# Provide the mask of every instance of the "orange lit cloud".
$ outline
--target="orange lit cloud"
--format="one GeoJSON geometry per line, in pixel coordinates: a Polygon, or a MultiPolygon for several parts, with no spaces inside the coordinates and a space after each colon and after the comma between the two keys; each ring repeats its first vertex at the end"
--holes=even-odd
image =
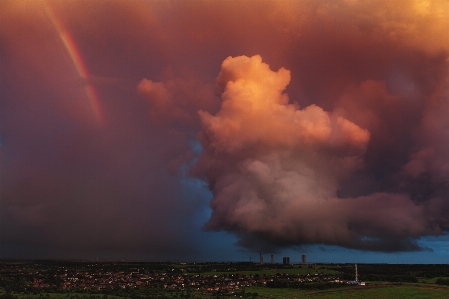
{"type": "Polygon", "coordinates": [[[190,80],[176,78],[170,79],[163,82],[155,82],[143,78],[137,87],[137,91],[148,101],[149,107],[149,115],[152,122],[156,125],[172,126],[176,125],[179,129],[181,125],[186,128],[193,128],[198,125],[197,109],[201,109],[214,110],[218,103],[215,99],[212,90],[209,86],[203,85],[191,78],[190,80]]]}
{"type": "Polygon", "coordinates": [[[332,244],[345,247],[381,251],[420,250],[419,237],[444,234],[449,231],[449,136],[449,38],[449,8],[446,0],[415,1],[359,0],[165,1],[5,1],[0,12],[0,199],[0,237],[11,256],[24,251],[31,257],[37,252],[69,252],[65,256],[76,256],[70,248],[90,258],[99,251],[153,254],[161,259],[186,247],[198,254],[207,245],[199,227],[206,221],[206,229],[229,231],[237,236],[241,245],[256,250],[312,244],[332,244]],[[99,126],[92,108],[101,113],[105,125],[99,126]]]}
{"type": "MultiPolygon", "coordinates": [[[[200,137],[204,150],[197,164],[196,174],[207,178],[214,197],[211,203],[213,213],[206,225],[206,229],[217,230],[223,229],[235,232],[240,237],[239,244],[243,246],[268,251],[279,246],[321,243],[363,249],[388,251],[403,250],[418,250],[418,246],[412,239],[423,235],[442,233],[440,225],[446,226],[441,213],[435,218],[427,218],[434,205],[445,206],[444,199],[438,197],[426,199],[426,204],[418,204],[414,195],[401,192],[375,192],[356,197],[339,198],[338,193],[345,181],[352,177],[352,184],[357,182],[353,174],[366,171],[364,163],[366,150],[370,141],[370,129],[375,134],[373,147],[381,157],[383,148],[390,149],[399,141],[393,139],[409,128],[407,124],[401,126],[401,98],[389,95],[383,83],[372,81],[362,82],[359,86],[343,95],[335,113],[329,113],[314,104],[302,109],[294,104],[289,104],[287,95],[282,93],[290,79],[290,72],[282,68],[275,73],[257,56],[249,57],[241,56],[236,58],[229,57],[224,61],[216,83],[222,87],[222,106],[215,115],[200,111],[202,126],[200,137]],[[363,129],[341,115],[346,115],[367,129],[363,129]]],[[[434,161],[436,157],[431,152],[412,155],[413,160],[404,166],[404,170],[415,177],[426,170],[427,163],[423,159],[434,161]]],[[[440,177],[437,167],[429,172],[440,177]]]]}

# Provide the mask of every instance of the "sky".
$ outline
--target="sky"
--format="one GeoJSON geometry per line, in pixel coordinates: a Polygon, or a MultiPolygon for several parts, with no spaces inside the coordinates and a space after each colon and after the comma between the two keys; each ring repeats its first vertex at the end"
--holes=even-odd
{"type": "Polygon", "coordinates": [[[449,38],[449,2],[445,0],[388,0],[178,1],[73,1],[5,1],[0,2],[0,259],[57,259],[161,261],[258,261],[260,253],[281,263],[283,255],[298,263],[303,253],[311,263],[449,263],[449,38]]]}

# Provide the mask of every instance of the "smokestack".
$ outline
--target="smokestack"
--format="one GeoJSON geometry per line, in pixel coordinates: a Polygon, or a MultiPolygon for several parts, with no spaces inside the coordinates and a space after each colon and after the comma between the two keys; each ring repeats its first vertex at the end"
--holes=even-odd
{"type": "Polygon", "coordinates": [[[302,264],[306,264],[306,256],[304,253],[302,256],[302,264]]]}
{"type": "Polygon", "coordinates": [[[264,255],[260,254],[260,264],[262,265],[264,263],[263,260],[263,256],[264,255]]]}
{"type": "Polygon", "coordinates": [[[271,255],[271,262],[270,260],[271,264],[274,264],[274,255],[271,255]]]}

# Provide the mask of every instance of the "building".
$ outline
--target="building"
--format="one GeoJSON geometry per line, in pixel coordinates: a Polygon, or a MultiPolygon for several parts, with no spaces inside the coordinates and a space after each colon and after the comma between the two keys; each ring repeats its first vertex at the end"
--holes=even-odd
{"type": "Polygon", "coordinates": [[[263,256],[264,255],[260,254],[260,264],[262,265],[264,263],[263,256]]]}
{"type": "Polygon", "coordinates": [[[302,256],[302,261],[301,259],[302,263],[302,264],[306,264],[306,256],[304,253],[302,256]]]}
{"type": "Polygon", "coordinates": [[[271,258],[270,263],[273,264],[274,264],[274,255],[271,255],[271,258]]]}
{"type": "Polygon", "coordinates": [[[283,265],[289,265],[290,263],[290,258],[288,257],[283,257],[283,265]]]}

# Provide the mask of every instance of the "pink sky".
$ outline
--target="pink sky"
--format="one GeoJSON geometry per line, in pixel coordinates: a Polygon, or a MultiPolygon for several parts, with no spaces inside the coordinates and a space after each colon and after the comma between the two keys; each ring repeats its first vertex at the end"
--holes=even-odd
{"type": "Polygon", "coordinates": [[[435,237],[441,249],[449,229],[449,44],[449,12],[446,1],[321,0],[283,1],[95,1],[5,1],[0,12],[0,244],[0,257],[88,258],[92,257],[148,259],[207,259],[221,250],[232,251],[230,258],[248,255],[244,252],[276,252],[315,245],[334,246],[340,250],[373,251],[380,256],[385,252],[418,252],[432,246],[421,239],[435,237]]]}

